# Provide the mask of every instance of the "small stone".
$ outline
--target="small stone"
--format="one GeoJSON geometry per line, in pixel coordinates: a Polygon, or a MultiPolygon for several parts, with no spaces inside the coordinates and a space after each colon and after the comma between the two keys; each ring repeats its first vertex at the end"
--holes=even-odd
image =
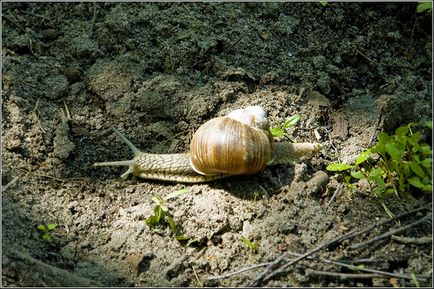
{"type": "Polygon", "coordinates": [[[79,71],[74,67],[71,66],[64,69],[64,74],[71,84],[72,83],[79,82],[81,79],[79,71]]]}

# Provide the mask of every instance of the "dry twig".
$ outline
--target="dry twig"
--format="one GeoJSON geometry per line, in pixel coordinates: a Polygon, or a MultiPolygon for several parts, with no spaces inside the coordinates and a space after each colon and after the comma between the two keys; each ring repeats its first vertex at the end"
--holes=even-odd
{"type": "Polygon", "coordinates": [[[339,184],[338,187],[333,195],[330,199],[328,203],[326,204],[326,208],[328,208],[333,201],[339,194],[340,193],[343,186],[343,184],[339,184]]]}
{"type": "Polygon", "coordinates": [[[337,277],[341,279],[348,279],[367,278],[374,278],[385,277],[385,276],[378,274],[369,273],[367,274],[347,273],[330,272],[326,271],[319,271],[311,269],[307,269],[306,272],[309,275],[320,275],[333,277],[337,277]]]}
{"type": "MultiPolygon", "coordinates": [[[[393,273],[379,270],[359,267],[351,264],[348,264],[328,259],[319,257],[307,257],[307,259],[317,260],[325,263],[332,264],[348,268],[348,269],[361,271],[380,275],[383,277],[393,277],[411,280],[414,278],[410,275],[398,273],[393,273]]],[[[428,278],[431,278],[431,275],[415,275],[416,279],[419,281],[427,281],[428,278]]],[[[290,252],[288,252],[290,255],[298,257],[302,256],[301,254],[290,252]]]]}
{"type": "Polygon", "coordinates": [[[433,242],[432,237],[428,236],[418,238],[404,237],[402,237],[393,235],[392,234],[391,239],[402,243],[409,244],[421,245],[424,244],[431,243],[433,242]]]}
{"type": "Polygon", "coordinates": [[[367,241],[351,245],[349,248],[352,249],[359,249],[369,245],[380,240],[390,237],[393,235],[410,228],[418,225],[426,221],[431,222],[432,217],[432,213],[427,213],[425,216],[417,221],[407,225],[399,227],[374,238],[367,241]]]}
{"type": "Polygon", "coordinates": [[[239,270],[222,275],[215,276],[211,276],[206,279],[207,280],[215,280],[222,279],[235,275],[240,274],[247,271],[252,270],[257,268],[266,266],[270,265],[271,262],[266,262],[268,263],[263,263],[257,264],[247,267],[243,268],[239,270]]]}
{"type": "Polygon", "coordinates": [[[4,186],[3,185],[2,192],[4,192],[10,187],[16,183],[20,177],[18,176],[15,177],[15,178],[4,186]]]}

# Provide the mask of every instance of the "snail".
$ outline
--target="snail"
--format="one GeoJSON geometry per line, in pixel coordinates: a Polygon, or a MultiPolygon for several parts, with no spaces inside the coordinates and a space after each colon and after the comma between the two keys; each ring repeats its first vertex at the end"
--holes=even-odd
{"type": "Polygon", "coordinates": [[[320,151],[322,147],[319,143],[292,143],[286,142],[274,143],[267,114],[261,106],[250,106],[244,109],[237,109],[224,116],[211,119],[204,124],[195,132],[191,141],[190,152],[182,154],[152,154],[142,152],[117,130],[113,128],[116,133],[130,148],[135,156],[132,160],[94,163],[94,166],[129,166],[128,170],[120,178],[125,178],[130,174],[142,178],[173,182],[192,183],[197,183],[210,181],[236,175],[251,175],[264,170],[266,166],[300,162],[311,157],[320,151]]]}

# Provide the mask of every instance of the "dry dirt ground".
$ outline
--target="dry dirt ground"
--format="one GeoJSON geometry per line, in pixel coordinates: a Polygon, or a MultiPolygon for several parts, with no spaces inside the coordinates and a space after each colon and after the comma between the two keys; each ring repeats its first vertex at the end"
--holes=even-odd
{"type": "MultiPolygon", "coordinates": [[[[325,167],[335,161],[352,162],[380,130],[391,133],[400,125],[432,119],[431,13],[416,13],[416,3],[268,3],[69,3],[2,3],[2,185],[2,281],[4,286],[245,286],[251,284],[268,267],[264,266],[229,276],[223,275],[258,264],[271,262],[286,254],[282,265],[295,257],[347,233],[364,229],[389,217],[378,199],[363,184],[350,191],[340,184],[334,174],[326,172],[325,167]],[[155,153],[187,152],[193,132],[205,121],[246,105],[262,105],[268,113],[272,126],[282,123],[288,116],[298,113],[303,118],[289,133],[295,142],[321,142],[325,147],[317,156],[303,163],[268,168],[260,174],[191,185],[151,181],[132,177],[120,179],[125,167],[93,168],[93,162],[131,159],[132,153],[109,127],[114,126],[143,151],[155,153]],[[145,222],[156,206],[151,197],[172,193],[182,189],[189,191],[165,203],[174,221],[191,242],[177,240],[168,225],[150,228],[145,222]],[[37,225],[57,224],[46,241],[37,225]],[[255,251],[241,239],[246,238],[256,245],[255,251]]],[[[432,271],[432,221],[427,221],[358,249],[351,246],[429,216],[431,195],[414,192],[410,199],[387,198],[383,203],[395,215],[424,206],[428,207],[341,242],[337,242],[290,266],[283,272],[259,284],[266,286],[412,286],[432,286],[432,278],[421,276],[416,283],[410,274],[430,276],[432,271]],[[392,273],[387,275],[351,269],[319,258],[392,273]],[[410,243],[399,237],[412,237],[410,243]]]]}

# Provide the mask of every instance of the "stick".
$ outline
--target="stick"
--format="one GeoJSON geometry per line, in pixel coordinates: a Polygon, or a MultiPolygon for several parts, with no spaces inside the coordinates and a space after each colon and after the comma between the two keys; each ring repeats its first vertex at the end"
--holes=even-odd
{"type": "Polygon", "coordinates": [[[431,221],[432,215],[432,213],[427,213],[424,217],[413,223],[403,226],[399,227],[381,235],[367,241],[351,245],[348,249],[359,249],[367,246],[373,243],[378,241],[389,237],[400,232],[408,229],[426,221],[431,221]]]}
{"type": "Polygon", "coordinates": [[[343,184],[339,184],[339,185],[332,197],[330,199],[328,203],[327,202],[326,207],[327,209],[330,205],[340,192],[343,186],[343,184]]]}
{"type": "MultiPolygon", "coordinates": [[[[410,275],[402,274],[398,273],[394,273],[383,271],[373,269],[365,268],[358,267],[353,265],[340,262],[324,258],[318,257],[319,258],[312,257],[308,257],[308,259],[311,259],[320,261],[325,263],[332,264],[345,267],[349,269],[354,270],[362,271],[389,277],[403,278],[404,279],[412,280],[414,278],[410,275]]],[[[431,275],[415,275],[417,280],[420,281],[426,281],[427,278],[431,278],[431,275]]],[[[290,255],[295,256],[303,256],[300,254],[292,252],[288,252],[290,255]]]]}
{"type": "Polygon", "coordinates": [[[203,284],[202,282],[199,278],[196,272],[195,267],[196,266],[192,266],[193,272],[197,281],[201,288],[202,286],[203,288],[203,284]]]}
{"type": "Polygon", "coordinates": [[[423,237],[419,238],[403,237],[393,235],[392,234],[391,239],[394,240],[407,244],[414,244],[419,245],[423,244],[432,243],[432,237],[428,236],[423,237]]]}
{"type": "Polygon", "coordinates": [[[319,271],[311,269],[307,269],[306,272],[309,275],[320,275],[333,277],[337,277],[341,279],[348,279],[367,278],[378,278],[382,277],[385,278],[385,276],[378,274],[367,274],[347,273],[342,273],[323,271],[319,271]]]}
{"type": "Polygon", "coordinates": [[[15,178],[4,186],[3,185],[2,192],[4,192],[10,187],[16,183],[20,177],[18,176],[15,177],[15,178]]]}
{"type": "Polygon", "coordinates": [[[266,262],[268,263],[263,263],[252,265],[253,266],[243,268],[234,272],[231,272],[223,275],[213,276],[208,277],[206,280],[215,280],[222,279],[235,275],[251,270],[261,267],[267,266],[271,264],[273,262],[266,262]]]}

